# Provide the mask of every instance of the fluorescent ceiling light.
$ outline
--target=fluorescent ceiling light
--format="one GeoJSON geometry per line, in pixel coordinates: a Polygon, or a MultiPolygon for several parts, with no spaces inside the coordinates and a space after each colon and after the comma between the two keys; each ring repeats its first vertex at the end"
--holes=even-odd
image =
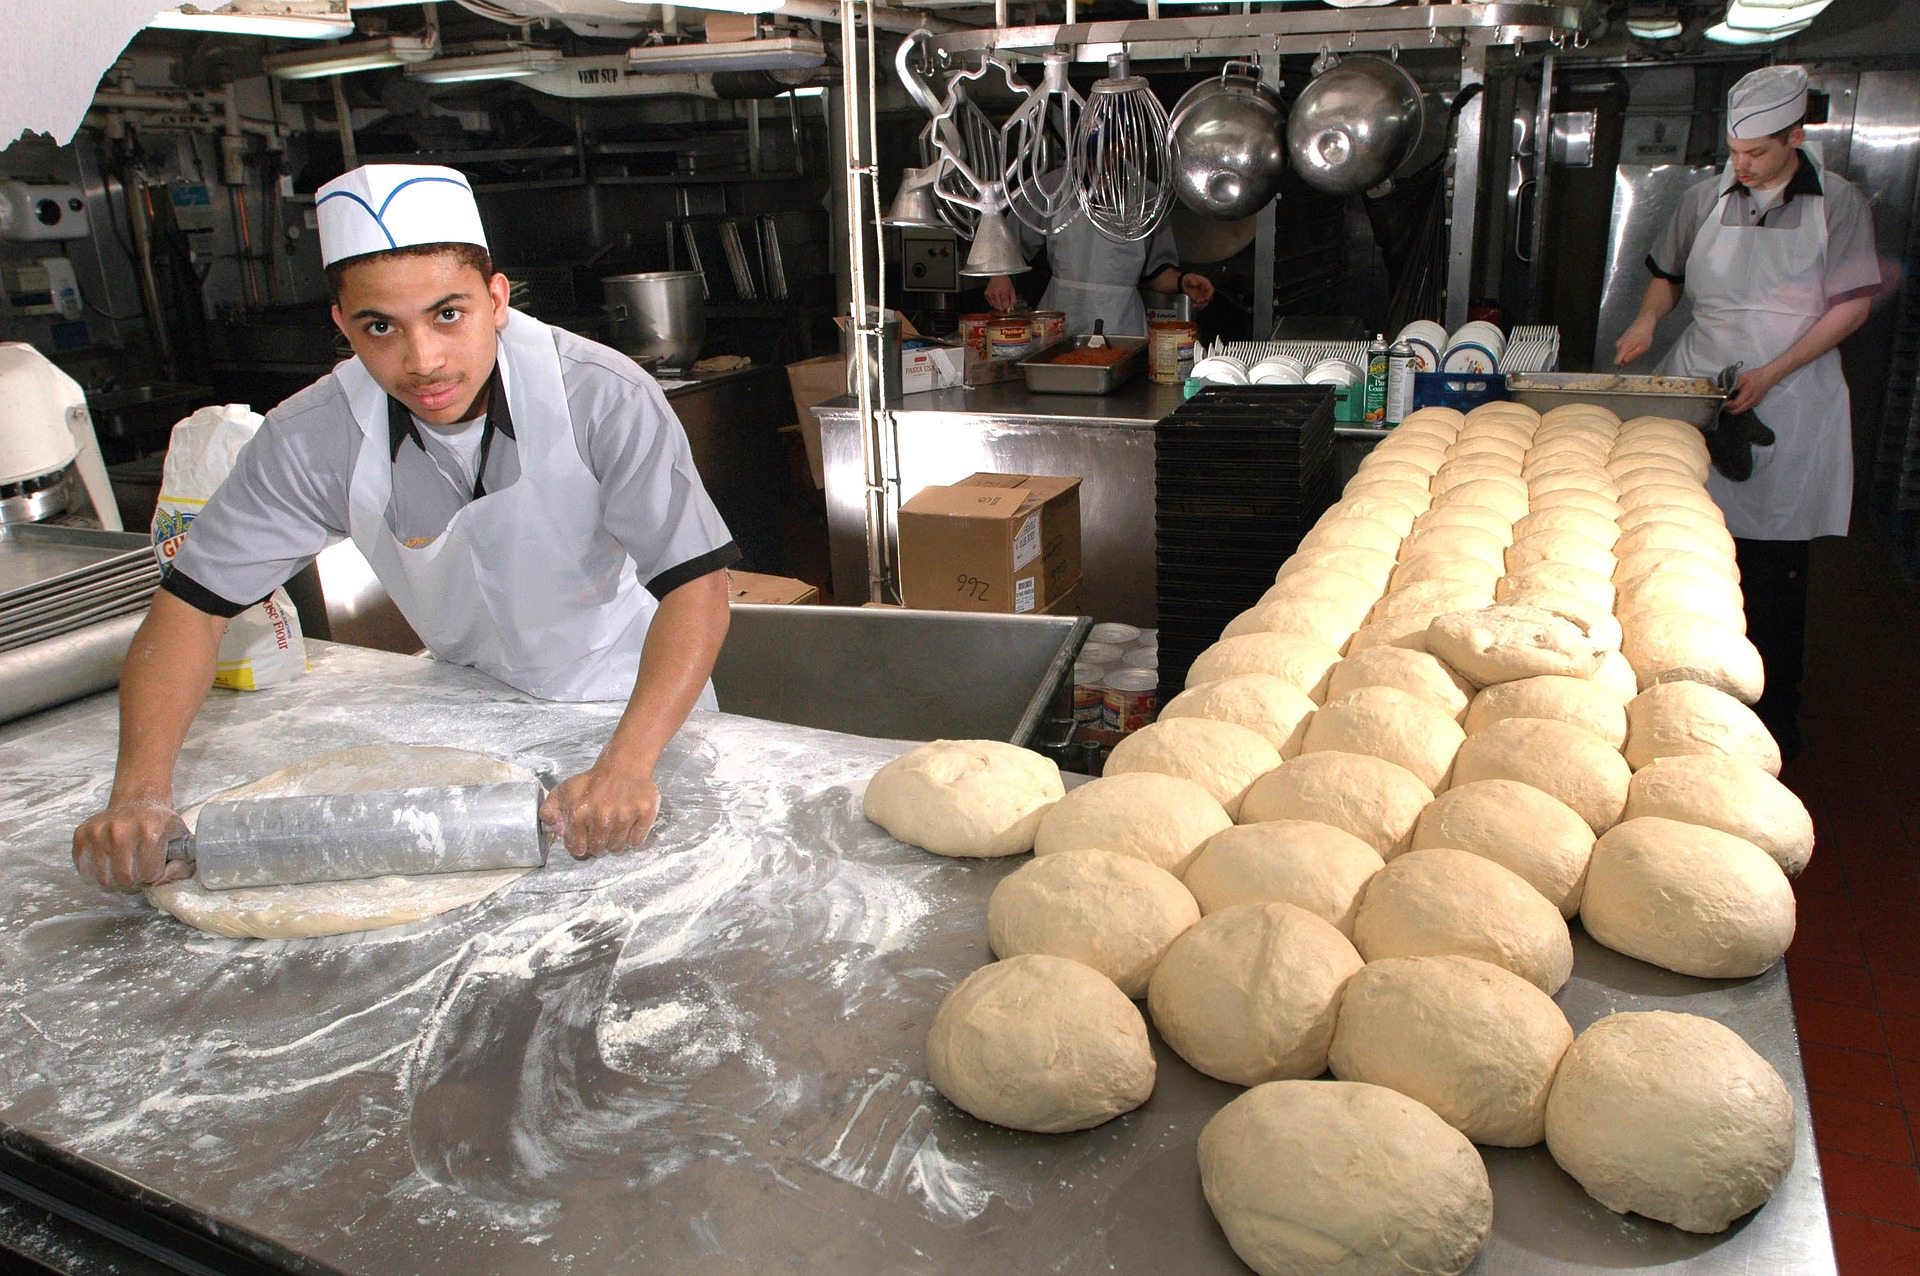
{"type": "Polygon", "coordinates": [[[408,65],[405,72],[408,78],[430,84],[445,84],[521,78],[559,69],[565,59],[560,50],[549,48],[521,48],[494,52],[433,58],[408,65]]]}
{"type": "Polygon", "coordinates": [[[1748,0],[1732,0],[1724,20],[1727,25],[1736,29],[1759,32],[1771,32],[1798,25],[1803,26],[1825,9],[1832,0],[1805,0],[1793,6],[1749,3],[1748,0]]]}
{"type": "Polygon", "coordinates": [[[628,70],[635,73],[740,71],[751,70],[804,70],[820,67],[826,60],[825,47],[819,40],[787,36],[774,38],[732,42],[639,46],[628,50],[628,70]]]}
{"type": "Polygon", "coordinates": [[[1723,23],[1711,27],[1704,33],[1707,39],[1719,43],[1733,45],[1755,45],[1772,43],[1806,29],[1811,23],[1810,19],[1788,27],[1767,31],[1753,31],[1732,27],[1723,23]]]}
{"type": "Polygon", "coordinates": [[[1685,26],[1680,20],[1669,18],[1655,18],[1639,19],[1629,18],[1626,24],[1629,33],[1641,39],[1660,40],[1676,38],[1684,34],[1685,26]]]}
{"type": "Polygon", "coordinates": [[[283,79],[307,79],[395,67],[432,58],[437,50],[432,40],[411,36],[387,36],[338,45],[324,49],[268,55],[262,59],[262,66],[268,75],[283,79]]]}
{"type": "Polygon", "coordinates": [[[336,39],[354,34],[354,20],[345,12],[333,13],[206,11],[191,6],[185,9],[161,10],[148,24],[150,28],[299,39],[336,39]]]}

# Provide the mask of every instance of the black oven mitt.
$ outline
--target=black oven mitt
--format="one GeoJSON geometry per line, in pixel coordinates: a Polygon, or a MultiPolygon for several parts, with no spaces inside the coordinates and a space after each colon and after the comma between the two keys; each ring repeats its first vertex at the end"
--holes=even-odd
{"type": "Polygon", "coordinates": [[[1705,433],[1713,468],[1731,481],[1744,482],[1751,477],[1753,470],[1753,447],[1773,445],[1776,439],[1775,432],[1750,411],[1736,414],[1723,413],[1715,427],[1705,433]]]}

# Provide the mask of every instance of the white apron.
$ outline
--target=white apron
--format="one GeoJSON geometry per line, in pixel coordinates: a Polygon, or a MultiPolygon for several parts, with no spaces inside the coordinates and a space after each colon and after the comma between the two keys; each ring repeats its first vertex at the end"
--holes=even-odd
{"type": "Polygon", "coordinates": [[[1053,274],[1039,307],[1066,312],[1065,331],[1070,334],[1092,333],[1095,319],[1105,319],[1104,332],[1109,335],[1146,336],[1146,312],[1138,292],[1149,240],[1119,244],[1100,234],[1080,210],[1074,208],[1069,222],[1047,237],[1048,258],[1053,274]]]}
{"type": "MultiPolygon", "coordinates": [[[[516,310],[500,335],[498,356],[521,466],[521,477],[501,491],[486,493],[457,512],[443,533],[428,545],[407,548],[394,537],[384,517],[392,493],[387,395],[356,358],[335,369],[363,438],[349,488],[349,532],[400,610],[437,658],[479,669],[533,696],[556,701],[626,700],[634,687],[646,634],[658,604],[639,582],[631,556],[602,526],[599,484],[578,454],[552,329],[516,310]]],[[[714,708],[710,685],[699,703],[714,708]]]]}
{"type": "MultiPolygon", "coordinates": [[[[1692,304],[1692,322],[1655,372],[1710,377],[1735,361],[1753,369],[1777,357],[1803,336],[1828,308],[1822,287],[1828,238],[1823,205],[1807,196],[1794,197],[1808,202],[1796,230],[1721,225],[1719,203],[1700,229],[1684,267],[1685,291],[1692,304]]],[[[1713,471],[1706,482],[1734,537],[1767,540],[1806,540],[1818,536],[1847,534],[1853,485],[1850,403],[1837,348],[1783,379],[1752,410],[1777,436],[1772,447],[1755,447],[1752,478],[1736,483],[1713,471]]],[[[1723,191],[1730,180],[1724,171],[1719,179],[1723,191]]]]}

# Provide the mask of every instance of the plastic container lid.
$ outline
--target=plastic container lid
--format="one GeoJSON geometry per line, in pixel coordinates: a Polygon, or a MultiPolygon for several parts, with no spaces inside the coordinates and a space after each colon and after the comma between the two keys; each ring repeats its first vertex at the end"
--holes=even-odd
{"type": "Polygon", "coordinates": [[[1109,643],[1090,640],[1084,643],[1078,657],[1078,661],[1106,666],[1111,666],[1120,663],[1122,651],[1119,646],[1109,643]]]}
{"type": "Polygon", "coordinates": [[[1089,632],[1089,640],[1093,642],[1118,645],[1132,642],[1139,638],[1141,632],[1137,627],[1118,622],[1102,622],[1092,626],[1089,632]]]}
{"type": "Polygon", "coordinates": [[[1138,648],[1125,653],[1122,660],[1126,666],[1144,670],[1158,670],[1158,648],[1138,648]]]}
{"type": "Polygon", "coordinates": [[[1092,686],[1102,684],[1107,674],[1106,669],[1096,664],[1088,663],[1076,663],[1074,667],[1074,680],[1076,686],[1092,686]]]}
{"type": "Polygon", "coordinates": [[[1140,692],[1157,690],[1159,679],[1156,670],[1129,667],[1116,670],[1107,677],[1107,685],[1114,690],[1124,692],[1140,692]]]}

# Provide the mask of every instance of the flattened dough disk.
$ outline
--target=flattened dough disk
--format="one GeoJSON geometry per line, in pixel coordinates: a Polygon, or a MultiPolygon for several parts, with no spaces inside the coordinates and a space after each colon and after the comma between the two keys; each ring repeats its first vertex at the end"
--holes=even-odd
{"type": "MultiPolygon", "coordinates": [[[[304,938],[380,929],[417,921],[477,902],[531,871],[527,867],[425,876],[389,876],[349,881],[209,891],[192,878],[147,889],[148,902],[199,929],[232,938],[304,938]]],[[[534,779],[533,772],[481,753],[462,749],[392,744],[336,751],[311,757],[216,796],[212,802],[268,796],[376,791],[395,788],[481,784],[534,779]]],[[[197,820],[200,806],[181,813],[190,828],[197,820]]]]}

